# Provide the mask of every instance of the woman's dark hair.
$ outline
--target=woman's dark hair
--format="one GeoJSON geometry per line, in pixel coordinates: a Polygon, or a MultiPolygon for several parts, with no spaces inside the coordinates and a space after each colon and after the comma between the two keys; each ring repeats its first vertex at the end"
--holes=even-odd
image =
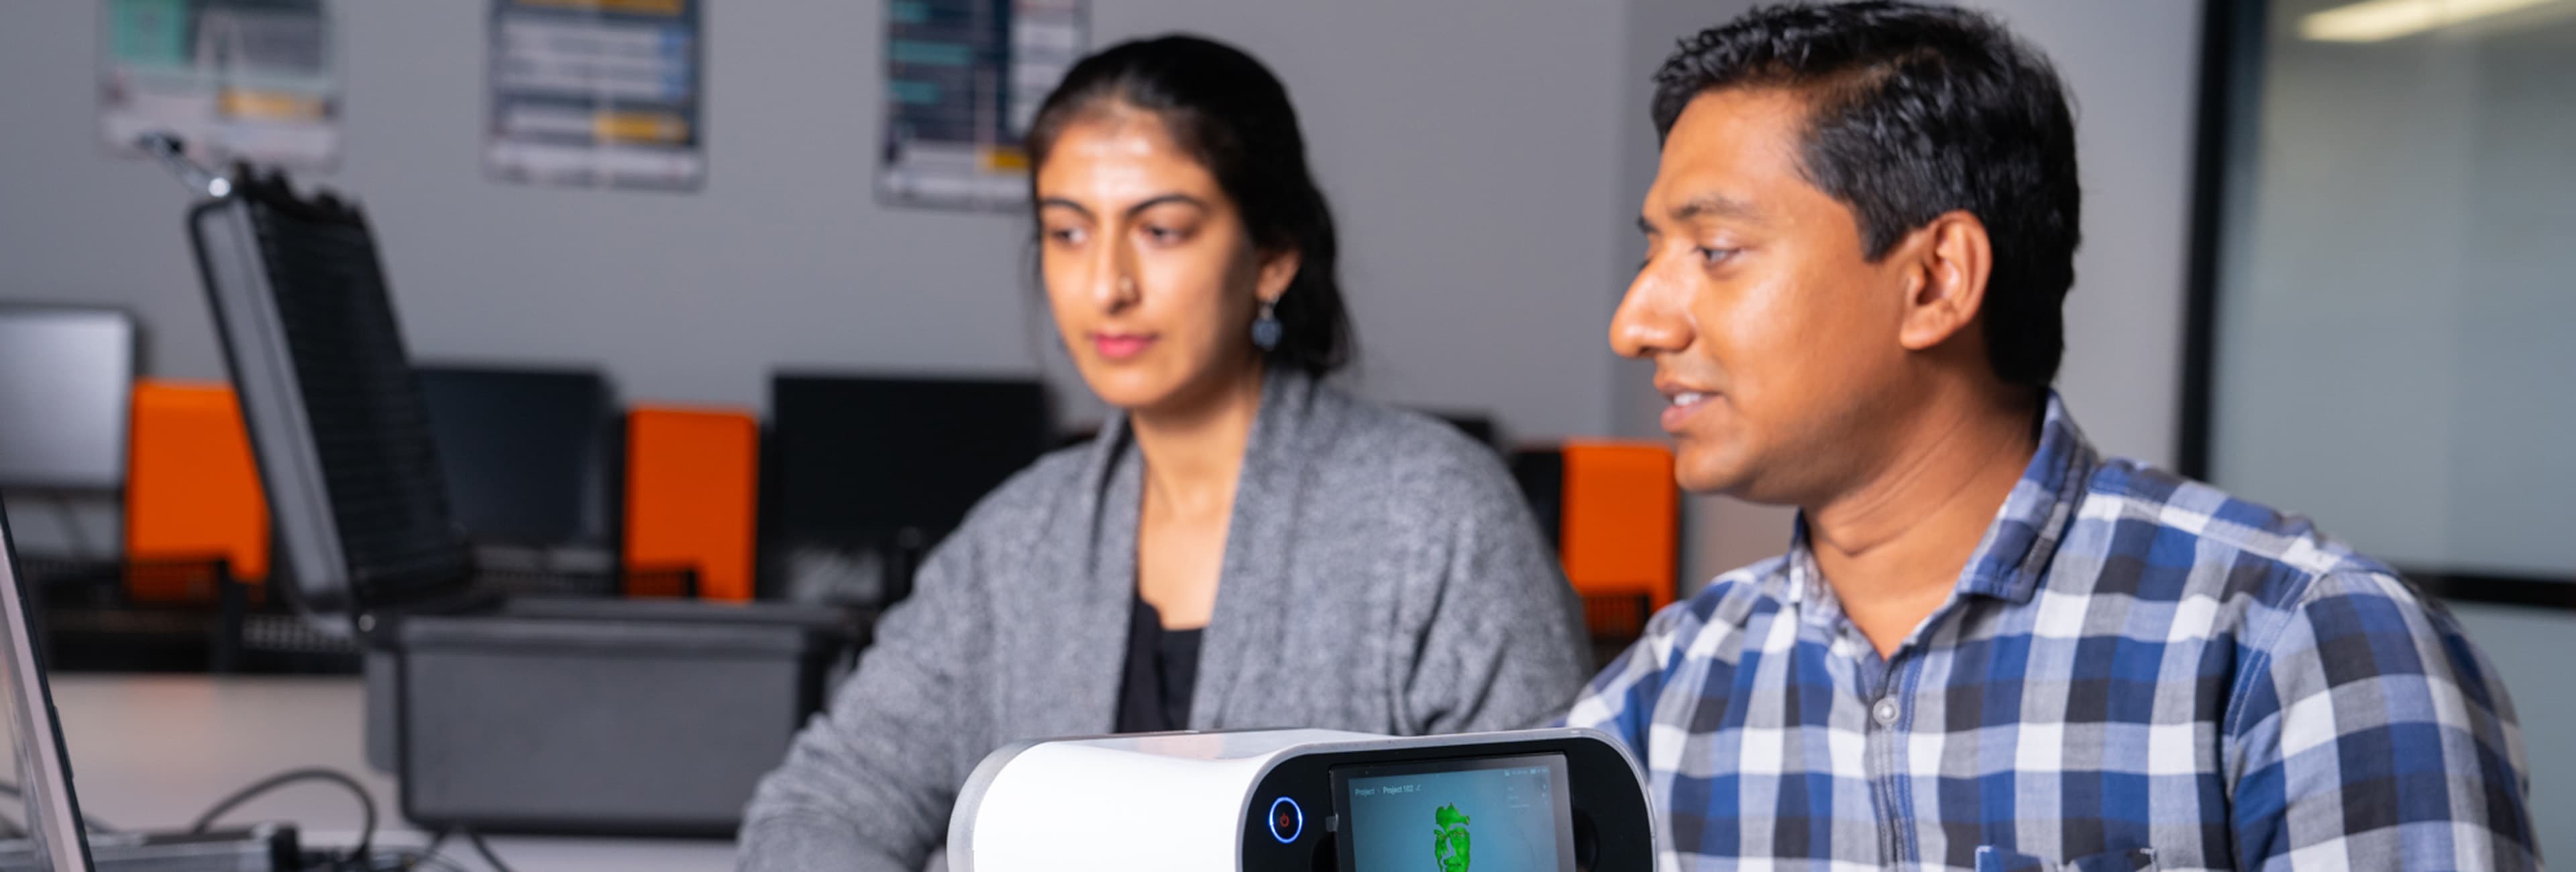
{"type": "Polygon", "coordinates": [[[2073,256],[2080,242],[2080,197],[2073,122],[2061,82],[2047,58],[1988,15],[1955,8],[1904,2],[1769,5],[1683,40],[1655,77],[1654,122],[1666,136],[1689,103],[1702,92],[1735,87],[1776,87],[1804,93],[1809,105],[1802,159],[1805,178],[1855,212],[1870,260],[1883,257],[1902,236],[1950,210],[1967,210],[1988,228],[1994,261],[1983,308],[1988,357],[2000,380],[2043,388],[2054,380],[2064,348],[2062,302],[2073,281],[2073,256]]]}
{"type": "Polygon", "coordinates": [[[1122,105],[1157,115],[1177,144],[1208,169],[1239,210],[1257,247],[1272,252],[1296,251],[1299,269],[1274,310],[1283,328],[1281,341],[1266,354],[1268,362],[1321,376],[1346,365],[1355,354],[1355,340],[1337,277],[1337,242],[1330,210],[1307,165],[1305,145],[1284,85],[1256,59],[1231,46],[1195,36],[1173,35],[1119,44],[1087,57],[1072,68],[1036,114],[1027,139],[1033,166],[1042,166],[1056,140],[1070,124],[1088,114],[1122,105]]]}

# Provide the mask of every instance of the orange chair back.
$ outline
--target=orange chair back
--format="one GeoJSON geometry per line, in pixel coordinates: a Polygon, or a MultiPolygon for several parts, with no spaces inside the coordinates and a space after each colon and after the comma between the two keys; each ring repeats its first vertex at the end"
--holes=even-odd
{"type": "Polygon", "coordinates": [[[1673,601],[1677,591],[1678,494],[1671,452],[1663,445],[1643,442],[1571,441],[1562,445],[1563,483],[1560,555],[1568,578],[1578,593],[1587,597],[1609,595],[1646,595],[1651,609],[1659,609],[1673,601]]]}
{"type": "MultiPolygon", "coordinates": [[[[243,420],[233,391],[227,385],[139,381],[133,391],[125,508],[125,555],[130,562],[224,558],[235,578],[255,583],[268,575],[269,519],[243,420]]],[[[140,572],[128,574],[128,594],[141,601],[202,599],[213,591],[196,589],[190,575],[140,572]]]]}
{"type": "MultiPolygon", "coordinates": [[[[700,598],[746,602],[752,598],[759,430],[757,420],[747,411],[637,407],[627,415],[624,560],[630,571],[682,565],[695,570],[700,598]]],[[[652,595],[660,592],[637,589],[629,594],[652,595]]]]}

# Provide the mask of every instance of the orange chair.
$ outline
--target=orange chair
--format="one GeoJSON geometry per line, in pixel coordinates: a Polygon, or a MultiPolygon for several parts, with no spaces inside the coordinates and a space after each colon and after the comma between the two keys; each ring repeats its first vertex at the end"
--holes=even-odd
{"type": "Polygon", "coordinates": [[[638,586],[638,569],[682,564],[695,570],[699,597],[742,602],[752,599],[759,430],[755,417],[742,411],[637,406],[627,416],[624,548],[623,559],[630,572],[629,594],[643,596],[663,593],[638,586]]]}
{"type": "Polygon", "coordinates": [[[225,560],[233,577],[250,584],[264,580],[268,572],[270,521],[235,393],[227,385],[144,381],[138,382],[132,392],[127,483],[125,493],[125,556],[134,570],[127,577],[128,594],[139,602],[202,601],[214,597],[213,580],[198,573],[173,573],[164,565],[146,572],[143,567],[175,561],[225,560]]]}
{"type": "Polygon", "coordinates": [[[1677,598],[1678,493],[1670,450],[1655,442],[1569,441],[1561,446],[1562,476],[1560,555],[1568,579],[1587,604],[1587,622],[1597,635],[1632,635],[1642,630],[1645,617],[1677,598]]]}

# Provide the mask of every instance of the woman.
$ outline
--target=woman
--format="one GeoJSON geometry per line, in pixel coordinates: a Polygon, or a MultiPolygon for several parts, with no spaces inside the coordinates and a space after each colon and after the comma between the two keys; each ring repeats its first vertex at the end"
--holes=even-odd
{"type": "Polygon", "coordinates": [[[1360,401],[1320,381],[1350,356],[1350,332],[1335,274],[1336,237],[1283,86],[1247,54],[1201,38],[1171,37],[1114,46],[1079,63],[1039,111],[1030,136],[1041,276],[1057,329],[1089,388],[1124,413],[1091,443],[1050,454],[990,494],[923,564],[914,596],[886,614],[858,670],[758,790],[742,834],[745,869],[916,869],[943,840],[958,786],[993,747],[1025,738],[1189,728],[1304,726],[1409,734],[1512,728],[1553,717],[1588,675],[1573,598],[1513,484],[1491,452],[1439,422],[1360,401]]]}

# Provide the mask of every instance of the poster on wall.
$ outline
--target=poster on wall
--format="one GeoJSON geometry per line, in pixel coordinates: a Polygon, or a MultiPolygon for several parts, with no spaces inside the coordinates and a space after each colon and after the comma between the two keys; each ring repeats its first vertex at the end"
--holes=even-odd
{"type": "Polygon", "coordinates": [[[238,160],[310,169],[326,169],[335,164],[340,146],[340,94],[332,23],[322,0],[105,0],[102,6],[99,124],[104,145],[120,153],[141,154],[133,145],[144,133],[171,132],[186,141],[191,158],[213,165],[238,160]]]}
{"type": "Polygon", "coordinates": [[[1084,52],[1087,13],[1084,0],[891,0],[887,4],[883,141],[877,188],[882,202],[935,208],[1010,209],[1026,204],[1028,161],[1021,141],[1041,102],[1084,52]]]}
{"type": "Polygon", "coordinates": [[[490,22],[489,127],[485,156],[486,175],[506,181],[548,185],[673,190],[696,190],[704,179],[701,0],[495,0],[490,22]]]}

